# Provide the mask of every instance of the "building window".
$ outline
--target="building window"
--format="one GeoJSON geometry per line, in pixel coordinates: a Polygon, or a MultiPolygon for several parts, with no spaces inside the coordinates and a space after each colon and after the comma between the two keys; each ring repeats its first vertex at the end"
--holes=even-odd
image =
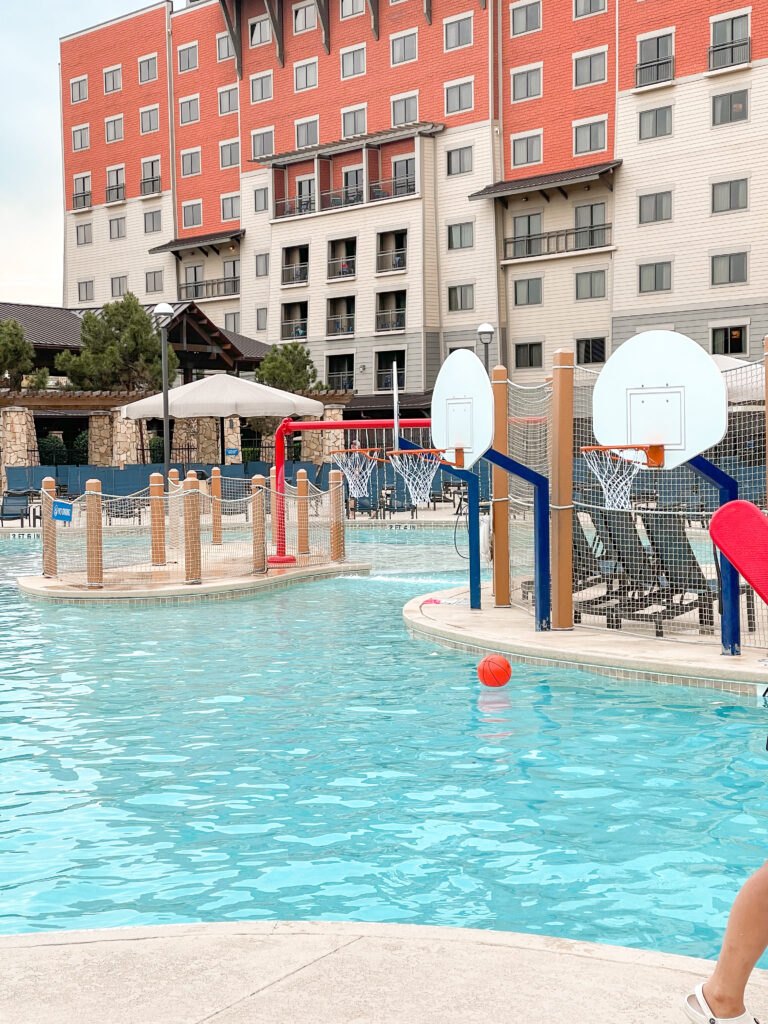
{"type": "Polygon", "coordinates": [[[577,351],[577,364],[605,363],[606,337],[599,337],[597,338],[587,338],[577,339],[576,343],[577,351]]]}
{"type": "Polygon", "coordinates": [[[709,66],[710,70],[742,64],[750,61],[750,21],[749,14],[743,14],[717,20],[712,23],[712,46],[710,50],[709,66]]]}
{"type": "Polygon", "coordinates": [[[181,173],[182,177],[194,176],[201,173],[201,152],[199,148],[194,150],[184,151],[181,154],[181,173]]]}
{"type": "Polygon", "coordinates": [[[156,80],[158,76],[157,67],[157,55],[151,55],[138,60],[139,77],[139,83],[142,84],[156,80]]]}
{"type": "Polygon", "coordinates": [[[747,252],[711,256],[711,282],[713,286],[734,283],[747,283],[747,252]]]}
{"type": "Polygon", "coordinates": [[[318,81],[318,67],[317,58],[312,59],[312,60],[294,64],[294,91],[297,92],[317,87],[318,81]]]}
{"type": "Polygon", "coordinates": [[[473,109],[473,79],[469,80],[445,85],[445,111],[447,115],[473,109]]]}
{"type": "Polygon", "coordinates": [[[310,2],[299,4],[293,7],[293,31],[294,35],[309,31],[315,29],[317,24],[317,18],[314,0],[310,0],[310,2]]]}
{"type": "Polygon", "coordinates": [[[123,140],[123,116],[119,115],[105,120],[106,142],[109,143],[123,140]]]}
{"type": "Polygon", "coordinates": [[[542,67],[540,65],[533,67],[511,72],[512,92],[512,103],[540,97],[542,93],[542,67]]]}
{"type": "Polygon", "coordinates": [[[340,11],[342,20],[343,19],[363,14],[365,6],[365,0],[341,0],[341,7],[340,11]]]}
{"type": "Polygon", "coordinates": [[[733,92],[714,96],[712,103],[712,122],[713,126],[744,120],[748,118],[748,90],[740,90],[733,92]]]}
{"type": "Polygon", "coordinates": [[[364,45],[341,52],[341,78],[346,79],[359,76],[364,75],[366,71],[366,47],[364,45]]]}
{"type": "Polygon", "coordinates": [[[78,246],[90,244],[92,243],[92,224],[91,222],[76,224],[76,243],[78,246]]]}
{"type": "Polygon", "coordinates": [[[542,162],[542,132],[537,133],[512,139],[512,161],[514,166],[521,166],[538,163],[542,162]]]}
{"type": "Polygon", "coordinates": [[[639,266],[639,292],[644,293],[651,292],[666,291],[671,289],[671,262],[659,262],[657,263],[644,264],[639,266]]]}
{"type": "Polygon", "coordinates": [[[263,15],[249,21],[249,39],[251,48],[258,46],[264,45],[271,42],[271,27],[268,16],[263,15]]]}
{"type": "Polygon", "coordinates": [[[606,0],[575,0],[574,17],[579,18],[594,14],[600,13],[606,11],[606,0]]]}
{"type": "Polygon", "coordinates": [[[606,121],[603,119],[583,124],[574,127],[574,154],[579,155],[592,152],[598,152],[606,149],[606,121]]]}
{"type": "Polygon", "coordinates": [[[444,21],[444,51],[448,51],[471,46],[473,42],[473,18],[471,14],[466,14],[444,21]]]}
{"type": "Polygon", "coordinates": [[[87,150],[89,147],[89,125],[84,125],[72,129],[72,145],[73,151],[87,150]]]}
{"type": "Polygon", "coordinates": [[[604,298],[606,293],[606,276],[604,270],[579,272],[575,276],[575,283],[576,301],[600,298],[604,298]]]}
{"type": "Polygon", "coordinates": [[[195,96],[180,100],[180,122],[182,125],[192,123],[199,121],[199,97],[195,96]]]}
{"type": "Polygon", "coordinates": [[[254,212],[263,212],[268,210],[268,188],[258,188],[254,190],[254,212]]]}
{"type": "Polygon", "coordinates": [[[234,195],[226,196],[221,196],[221,217],[222,221],[239,219],[240,215],[240,197],[238,193],[234,195]]]}
{"type": "Polygon", "coordinates": [[[672,32],[639,40],[638,49],[638,62],[635,75],[635,84],[638,88],[671,80],[674,75],[674,38],[672,32]]]}
{"type": "Polygon", "coordinates": [[[237,333],[239,333],[240,327],[240,313],[237,311],[225,313],[225,330],[237,333]]]}
{"type": "Polygon", "coordinates": [[[238,111],[238,89],[236,85],[219,90],[218,95],[219,115],[224,115],[238,111]]]}
{"type": "Polygon", "coordinates": [[[70,87],[71,103],[73,104],[85,101],[88,97],[88,81],[87,76],[70,80],[70,87]]]}
{"type": "Polygon", "coordinates": [[[407,96],[391,99],[392,126],[395,127],[411,123],[418,121],[418,99],[417,95],[413,94],[407,96]]]}
{"type": "Polygon", "coordinates": [[[574,58],[574,87],[576,88],[606,81],[606,51],[595,52],[574,58]]]}
{"type": "Polygon", "coordinates": [[[541,13],[541,0],[536,0],[534,2],[510,4],[511,28],[511,36],[516,36],[539,30],[542,24],[541,13]]]}
{"type": "Polygon", "coordinates": [[[188,228],[202,226],[202,200],[186,202],[182,204],[183,220],[183,227],[188,228]]]}
{"type": "Polygon", "coordinates": [[[140,112],[140,134],[146,134],[159,131],[159,107],[155,106],[150,108],[145,109],[140,112]]]}
{"type": "Polygon", "coordinates": [[[227,59],[233,58],[235,54],[231,39],[228,32],[217,35],[217,61],[223,61],[227,59]]]}
{"type": "Polygon", "coordinates": [[[514,301],[516,306],[523,306],[541,304],[542,300],[542,278],[532,278],[528,279],[518,280],[514,282],[514,301]]]}
{"type": "Polygon", "coordinates": [[[163,270],[157,270],[155,271],[148,271],[145,275],[145,289],[147,293],[152,293],[161,292],[163,289],[163,270]]]}
{"type": "Polygon", "coordinates": [[[342,112],[342,138],[348,138],[359,135],[365,134],[366,130],[367,112],[365,106],[342,112]]]}
{"type": "Polygon", "coordinates": [[[296,142],[296,148],[298,149],[319,144],[318,143],[319,132],[318,127],[318,117],[295,122],[296,142]]]}
{"type": "Polygon", "coordinates": [[[639,114],[639,139],[644,140],[671,135],[672,129],[672,106],[665,106],[644,111],[639,114]]]}
{"type": "Polygon", "coordinates": [[[450,176],[472,172],[473,165],[473,157],[472,146],[466,146],[447,151],[447,174],[450,176]]]}
{"type": "Polygon", "coordinates": [[[728,327],[712,328],[712,354],[727,355],[733,355],[746,354],[747,350],[746,343],[747,328],[743,325],[728,327]]]}
{"type": "Polygon", "coordinates": [[[74,184],[73,209],[84,209],[91,206],[91,175],[88,173],[74,176],[74,184]]]}
{"type": "Polygon", "coordinates": [[[253,104],[273,99],[273,71],[263,73],[252,76],[250,80],[251,88],[251,103],[253,104]]]}
{"type": "Polygon", "coordinates": [[[448,249],[451,250],[473,247],[473,221],[448,226],[448,249]]]}
{"type": "Polygon", "coordinates": [[[639,224],[670,220],[672,215],[672,195],[671,191],[667,191],[639,196],[639,224]]]}
{"type": "Polygon", "coordinates": [[[144,212],[144,233],[150,233],[159,232],[161,229],[161,210],[154,210],[144,212]]]}
{"type": "Polygon", "coordinates": [[[390,37],[391,57],[391,62],[392,66],[410,62],[416,61],[418,57],[417,31],[413,30],[390,37]]]}
{"type": "Polygon", "coordinates": [[[112,218],[109,221],[109,235],[110,239],[118,239],[126,237],[126,219],[123,215],[122,217],[112,218]]]}
{"type": "Polygon", "coordinates": [[[127,275],[122,275],[120,276],[111,277],[111,294],[113,298],[122,298],[127,292],[127,275]]]}
{"type": "Polygon", "coordinates": [[[376,391],[391,391],[393,387],[393,364],[395,364],[398,388],[401,392],[405,387],[405,352],[401,350],[392,350],[376,352],[376,391]]]}
{"type": "Polygon", "coordinates": [[[125,188],[124,167],[120,166],[107,170],[107,179],[106,202],[116,202],[125,200],[125,188]]]}
{"type": "Polygon", "coordinates": [[[269,253],[261,253],[255,255],[255,277],[266,277],[269,273],[269,253]]]}
{"type": "Polygon", "coordinates": [[[179,72],[182,73],[198,68],[198,52],[197,43],[192,43],[178,48],[178,62],[179,72]]]}
{"type": "Polygon", "coordinates": [[[122,71],[121,64],[117,66],[104,71],[104,93],[107,94],[120,91],[122,87],[122,71]]]}
{"type": "Polygon", "coordinates": [[[222,169],[239,165],[239,140],[236,140],[228,142],[220,143],[220,167],[222,169]]]}
{"type": "Polygon", "coordinates": [[[260,307],[256,309],[256,329],[260,331],[266,330],[267,324],[267,307],[260,307]]]}
{"type": "Polygon", "coordinates": [[[712,185],[712,212],[716,213],[747,208],[748,194],[748,179],[736,179],[729,181],[720,182],[712,185]]]}
{"type": "Polygon", "coordinates": [[[474,286],[470,284],[466,285],[452,286],[448,288],[448,305],[449,311],[465,311],[474,309],[474,286]]]}
{"type": "Polygon", "coordinates": [[[532,368],[542,367],[542,343],[519,343],[515,345],[515,365],[517,369],[532,368]]]}
{"type": "Polygon", "coordinates": [[[94,295],[94,284],[93,280],[87,280],[78,282],[78,302],[93,301],[94,295]]]}
{"type": "Polygon", "coordinates": [[[350,353],[343,354],[333,355],[327,357],[327,385],[329,390],[354,390],[354,354],[350,353]]]}

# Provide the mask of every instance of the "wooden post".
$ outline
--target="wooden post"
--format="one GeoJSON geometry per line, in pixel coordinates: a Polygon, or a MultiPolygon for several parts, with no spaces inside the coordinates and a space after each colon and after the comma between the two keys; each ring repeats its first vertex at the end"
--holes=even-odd
{"type": "Polygon", "coordinates": [[[277,545],[278,521],[277,508],[277,472],[274,466],[270,470],[269,484],[270,492],[269,509],[270,509],[271,543],[274,549],[277,545]]]}
{"type": "Polygon", "coordinates": [[[185,568],[185,584],[198,584],[202,582],[200,525],[200,497],[199,486],[196,473],[190,470],[184,481],[184,496],[183,501],[185,568]]]}
{"type": "Polygon", "coordinates": [[[553,379],[552,459],[551,483],[552,577],[552,629],[573,629],[573,522],[574,354],[571,350],[561,349],[554,352],[553,379]]]}
{"type": "Polygon", "coordinates": [[[221,505],[222,487],[221,472],[220,468],[214,466],[211,471],[210,486],[211,509],[212,521],[212,543],[219,546],[222,542],[222,510],[221,505]]]}
{"type": "Polygon", "coordinates": [[[165,502],[163,477],[161,473],[152,473],[149,480],[152,559],[152,565],[164,565],[166,561],[165,540],[165,502]]]}
{"type": "MultiPolygon", "coordinates": [[[[492,469],[492,487],[493,573],[494,607],[510,607],[509,515],[509,477],[506,471],[494,465],[492,469]]],[[[494,399],[494,435],[493,448],[501,454],[508,455],[508,381],[507,368],[498,364],[492,371],[492,384],[494,399]]]]}
{"type": "Polygon", "coordinates": [[[53,502],[55,498],[56,483],[54,477],[47,477],[42,480],[41,491],[41,528],[43,551],[42,565],[44,577],[55,577],[57,572],[56,522],[52,518],[53,502]]]}
{"type": "Polygon", "coordinates": [[[342,482],[343,480],[341,470],[335,469],[329,472],[329,490],[331,511],[330,528],[330,557],[333,562],[343,561],[345,556],[344,518],[344,495],[342,482]]]}
{"type": "Polygon", "coordinates": [[[251,481],[252,529],[253,574],[265,573],[267,569],[266,535],[265,524],[265,499],[266,481],[264,475],[255,475],[251,481]]]}
{"type": "Polygon", "coordinates": [[[86,585],[90,588],[101,588],[103,584],[102,514],[101,481],[92,479],[86,482],[86,585]]]}
{"type": "Polygon", "coordinates": [[[305,470],[301,469],[297,472],[296,482],[297,492],[297,510],[298,538],[297,555],[306,555],[310,554],[309,538],[308,495],[308,478],[305,470]]]}

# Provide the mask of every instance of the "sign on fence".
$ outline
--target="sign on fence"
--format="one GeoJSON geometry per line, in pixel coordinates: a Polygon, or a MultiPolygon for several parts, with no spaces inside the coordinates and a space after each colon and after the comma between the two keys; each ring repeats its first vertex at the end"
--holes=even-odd
{"type": "Polygon", "coordinates": [[[239,448],[226,448],[225,451],[226,456],[236,456],[239,452],[239,448]]]}
{"type": "Polygon", "coordinates": [[[73,508],[72,503],[66,501],[54,500],[52,506],[51,518],[58,521],[71,522],[73,508]]]}

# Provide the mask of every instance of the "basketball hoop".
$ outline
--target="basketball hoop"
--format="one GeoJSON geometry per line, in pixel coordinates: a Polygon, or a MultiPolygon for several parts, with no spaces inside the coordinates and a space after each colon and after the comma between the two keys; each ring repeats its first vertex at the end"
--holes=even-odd
{"type": "Polygon", "coordinates": [[[580,449],[590,469],[598,480],[604,493],[605,508],[615,510],[631,510],[631,490],[634,479],[642,468],[661,468],[664,463],[664,450],[662,445],[615,445],[613,446],[585,446],[580,449]]]}
{"type": "Polygon", "coordinates": [[[333,451],[328,453],[344,475],[347,482],[350,496],[357,499],[367,495],[369,482],[374,467],[381,449],[371,448],[353,448],[333,451]]]}
{"type": "Polygon", "coordinates": [[[412,503],[416,505],[428,503],[433,479],[440,465],[453,465],[444,459],[445,452],[440,449],[407,449],[387,451],[387,456],[394,469],[405,481],[412,503]]]}

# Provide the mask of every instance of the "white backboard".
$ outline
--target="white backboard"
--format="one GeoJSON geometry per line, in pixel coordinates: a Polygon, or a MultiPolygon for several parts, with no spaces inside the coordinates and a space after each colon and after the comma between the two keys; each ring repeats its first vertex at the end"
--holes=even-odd
{"type": "Polygon", "coordinates": [[[482,363],[469,349],[458,349],[449,355],[440,369],[433,392],[431,406],[431,433],[434,447],[444,450],[449,461],[454,461],[457,447],[463,450],[465,469],[471,466],[492,446],[494,429],[494,407],[492,386],[482,363]]]}
{"type": "Polygon", "coordinates": [[[621,345],[610,357],[596,380],[593,395],[593,429],[598,445],[660,444],[664,446],[664,469],[672,469],[720,442],[727,428],[727,391],[721,372],[704,349],[688,337],[673,331],[651,330],[634,336],[621,345]]]}

